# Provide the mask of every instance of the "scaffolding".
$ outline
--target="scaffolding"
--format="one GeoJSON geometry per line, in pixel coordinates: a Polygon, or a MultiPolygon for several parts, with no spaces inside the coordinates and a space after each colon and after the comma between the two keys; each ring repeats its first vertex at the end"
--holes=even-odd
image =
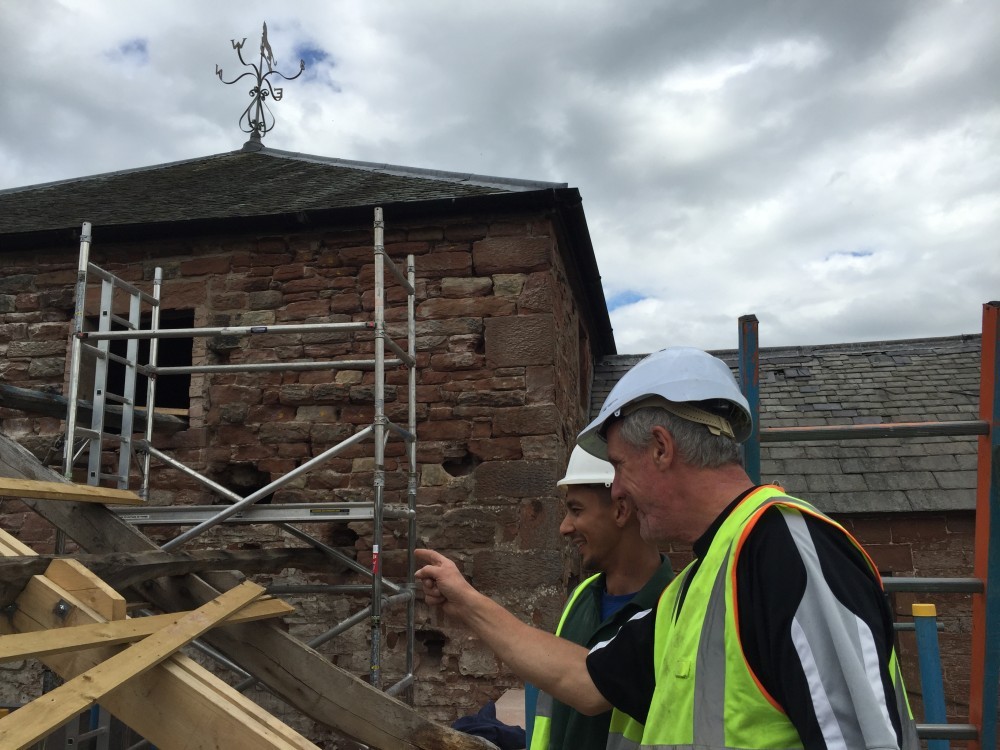
{"type": "MultiPolygon", "coordinates": [[[[313,649],[367,619],[370,631],[369,683],[382,690],[382,613],[389,605],[406,604],[406,644],[404,676],[384,692],[411,697],[414,665],[414,553],[416,534],[415,275],[413,254],[406,256],[405,272],[385,253],[383,209],[374,211],[374,307],[372,320],[291,325],[161,328],[163,270],[155,268],[151,294],[90,262],[91,223],[82,224],[72,327],[63,468],[65,478],[72,480],[75,468],[86,466],[86,484],[129,489],[138,477],[138,493],[147,505],[117,510],[119,516],[135,525],[174,525],[188,527],[160,548],[171,551],[222,524],[271,524],[324,553],[334,563],[365,577],[363,585],[283,586],[280,593],[370,593],[369,604],[308,642],[313,649]],[[153,446],[157,376],[225,373],[299,372],[314,370],[375,372],[372,423],[244,497],[153,446]],[[371,358],[179,366],[158,365],[158,342],[163,338],[231,337],[247,338],[329,332],[360,332],[372,335],[374,352],[371,358]],[[335,502],[256,505],[259,501],[354,446],[371,440],[373,447],[374,470],[371,502],[335,502]],[[151,463],[153,459],[179,472],[221,498],[227,505],[149,506],[151,463]],[[369,568],[293,524],[362,521],[371,523],[372,562],[369,568]],[[396,583],[382,577],[383,522],[399,518],[408,524],[407,579],[396,583]],[[407,480],[406,505],[386,506],[386,445],[392,437],[404,440],[407,480]],[[386,327],[386,281],[390,274],[406,294],[406,348],[393,339],[386,327]],[[392,422],[385,413],[386,368],[407,368],[406,426],[392,422]],[[93,362],[92,410],[89,426],[81,423],[84,362],[93,362]],[[87,330],[87,296],[91,283],[100,282],[96,330],[87,330]],[[124,369],[122,393],[108,392],[110,363],[116,363],[124,369]],[[138,376],[146,377],[145,408],[137,404],[138,376]],[[111,352],[112,341],[126,341],[125,356],[111,352]],[[148,359],[140,361],[139,340],[149,340],[148,359]],[[103,470],[108,454],[114,454],[114,471],[103,470]],[[138,438],[135,429],[144,422],[144,430],[138,438]],[[127,316],[115,312],[127,308],[127,316]]],[[[256,682],[248,677],[238,688],[246,689],[256,682]]],[[[56,550],[62,551],[61,531],[56,550]]]]}
{"type": "Polygon", "coordinates": [[[998,693],[1000,689],[1000,379],[1000,301],[984,304],[983,319],[978,420],[861,425],[759,428],[760,407],[758,321],[752,314],[739,318],[738,364],[741,386],[753,416],[753,432],[744,445],[744,460],[747,472],[755,483],[761,483],[760,444],[766,442],[860,439],[895,437],[973,436],[978,438],[974,574],[973,578],[889,578],[884,581],[886,591],[968,593],[972,595],[972,636],[969,707],[969,721],[965,724],[934,723],[918,724],[919,737],[929,740],[968,740],[972,748],[995,748],[998,740],[998,693]]]}

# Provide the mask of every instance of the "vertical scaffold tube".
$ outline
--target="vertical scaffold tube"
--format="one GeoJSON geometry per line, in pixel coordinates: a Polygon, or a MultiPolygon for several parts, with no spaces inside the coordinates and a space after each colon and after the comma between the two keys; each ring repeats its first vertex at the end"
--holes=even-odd
{"type": "Polygon", "coordinates": [[[746,315],[739,318],[739,372],[741,389],[749,404],[753,422],[751,436],[743,443],[743,452],[746,471],[755,484],[761,483],[760,463],[760,413],[758,320],[755,315],[746,315]]]}
{"type": "Polygon", "coordinates": [[[979,743],[970,743],[970,747],[988,749],[997,747],[997,725],[1000,708],[1000,605],[1000,380],[1000,300],[984,304],[981,345],[982,357],[980,380],[980,418],[989,424],[989,434],[978,437],[974,575],[983,581],[983,593],[973,595],[969,721],[979,729],[979,743]]]}
{"type": "MultiPolygon", "coordinates": [[[[147,386],[145,436],[145,443],[147,447],[143,454],[142,463],[142,478],[139,496],[147,502],[150,497],[150,481],[151,455],[148,448],[152,443],[154,416],[156,397],[156,368],[158,364],[158,337],[153,336],[149,343],[149,349],[148,364],[152,370],[148,375],[147,386]]],[[[160,305],[163,277],[162,267],[156,267],[154,271],[154,285],[153,292],[154,302],[151,309],[151,318],[150,329],[155,332],[160,329],[160,305]]]]}
{"type": "Polygon", "coordinates": [[[384,403],[385,387],[384,340],[385,334],[384,225],[382,208],[376,206],[374,222],[374,285],[375,289],[374,310],[375,337],[374,342],[374,450],[374,494],[372,556],[371,648],[370,657],[370,683],[381,690],[381,589],[381,557],[384,490],[384,469],[386,421],[384,403]]]}
{"type": "MultiPolygon", "coordinates": [[[[74,449],[79,397],[80,375],[82,348],[81,334],[84,328],[87,278],[92,226],[90,222],[82,223],[77,275],[74,296],[74,312],[70,333],[70,366],[68,376],[68,393],[65,437],[64,442],[64,476],[69,482],[73,480],[74,449]]],[[[55,553],[64,552],[65,536],[61,529],[56,530],[55,553]]]]}
{"type": "MultiPolygon", "coordinates": [[[[414,257],[411,253],[407,258],[407,278],[410,289],[407,301],[407,351],[411,359],[408,372],[408,429],[412,437],[408,444],[407,454],[408,460],[408,507],[410,511],[408,526],[408,572],[407,583],[410,595],[407,605],[407,643],[406,670],[408,676],[414,674],[415,628],[415,553],[417,532],[416,511],[417,489],[416,434],[416,362],[415,339],[415,272],[414,257]]],[[[404,697],[409,703],[413,702],[413,687],[407,687],[404,697]]]]}
{"type": "MultiPolygon", "coordinates": [[[[936,608],[934,604],[914,603],[911,608],[916,635],[921,688],[923,697],[925,721],[932,724],[946,724],[947,720],[937,628],[936,608]]],[[[927,741],[927,750],[950,750],[950,741],[940,739],[932,739],[927,741]]]]}

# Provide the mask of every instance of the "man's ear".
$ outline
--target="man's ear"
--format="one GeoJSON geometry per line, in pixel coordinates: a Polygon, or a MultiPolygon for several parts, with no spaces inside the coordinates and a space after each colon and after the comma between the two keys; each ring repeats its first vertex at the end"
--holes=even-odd
{"type": "Polygon", "coordinates": [[[671,433],[664,426],[657,425],[652,428],[649,447],[652,452],[652,459],[656,467],[661,470],[670,467],[675,460],[676,456],[675,445],[671,433]]]}
{"type": "Polygon", "coordinates": [[[611,499],[615,523],[620,528],[624,528],[633,516],[635,511],[632,502],[622,495],[611,499]]]}

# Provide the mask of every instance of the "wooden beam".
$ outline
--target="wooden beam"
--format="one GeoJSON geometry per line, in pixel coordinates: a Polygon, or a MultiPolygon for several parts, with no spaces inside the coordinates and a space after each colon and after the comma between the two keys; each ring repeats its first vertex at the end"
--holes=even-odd
{"type": "Polygon", "coordinates": [[[0,746],[23,750],[96,703],[110,691],[145,673],[221,621],[261,596],[265,590],[257,584],[247,581],[147,637],[140,643],[123,651],[39,697],[10,716],[0,719],[0,746]]]}
{"type": "MultiPolygon", "coordinates": [[[[0,406],[13,409],[66,419],[68,399],[61,395],[0,384],[0,406]]],[[[188,410],[154,408],[154,429],[163,430],[168,433],[173,433],[188,427],[188,410]]],[[[113,431],[120,431],[123,408],[119,405],[105,404],[105,427],[113,431]]],[[[90,424],[93,411],[92,402],[80,400],[77,412],[84,423],[90,424]]],[[[146,408],[136,407],[134,415],[133,428],[138,432],[145,431],[145,422],[146,408]]]]}
{"type": "Polygon", "coordinates": [[[77,560],[65,559],[53,559],[44,573],[46,577],[87,604],[109,621],[126,619],[126,605],[125,598],[97,576],[92,573],[77,560]]]}
{"type": "Polygon", "coordinates": [[[21,498],[33,498],[49,500],[67,500],[79,502],[89,502],[120,505],[141,505],[144,501],[132,491],[52,481],[29,480],[0,477],[0,495],[21,498]]]}
{"type": "MultiPolygon", "coordinates": [[[[492,743],[430,721],[405,704],[343,670],[268,620],[212,630],[204,639],[259,679],[267,688],[307,716],[376,750],[496,750],[492,743]]],[[[89,552],[139,551],[158,548],[149,538],[102,505],[78,503],[47,503],[26,499],[26,503],[89,552]]],[[[159,579],[143,589],[143,596],[164,610],[188,610],[233,584],[234,575],[223,573],[210,574],[215,588],[196,575],[180,579],[159,579]]],[[[26,449],[0,434],[0,475],[59,481],[60,477],[35,459],[26,449]]]]}
{"type": "MultiPolygon", "coordinates": [[[[120,552],[93,555],[85,554],[74,555],[73,559],[84,566],[113,588],[120,591],[152,578],[218,570],[240,571],[245,574],[276,573],[290,567],[302,570],[329,571],[332,564],[328,556],[314,548],[280,548],[256,550],[200,550],[188,552],[167,552],[160,550],[150,550],[130,553],[120,552]]],[[[0,557],[0,607],[5,606],[17,597],[32,575],[43,574],[52,560],[65,559],[65,556],[24,554],[16,557],[11,552],[9,557],[0,557]]]]}
{"type": "MultiPolygon", "coordinates": [[[[184,655],[176,653],[166,661],[102,698],[101,705],[161,750],[216,750],[222,747],[244,747],[265,750],[284,750],[288,746],[301,750],[318,750],[313,744],[184,655]]],[[[0,631],[18,630],[23,632],[56,629],[101,621],[98,614],[43,576],[36,576],[29,583],[19,600],[12,621],[0,617],[0,631]]],[[[118,653],[120,647],[102,647],[50,655],[42,660],[51,669],[65,679],[70,679],[118,653]]]]}
{"type": "MultiPolygon", "coordinates": [[[[0,635],[0,662],[29,658],[40,659],[50,655],[92,647],[117,645],[138,640],[178,621],[186,612],[149,616],[37,631],[0,635]]],[[[229,624],[285,616],[294,612],[295,608],[280,599],[261,598],[219,624],[224,627],[229,624]]]]}

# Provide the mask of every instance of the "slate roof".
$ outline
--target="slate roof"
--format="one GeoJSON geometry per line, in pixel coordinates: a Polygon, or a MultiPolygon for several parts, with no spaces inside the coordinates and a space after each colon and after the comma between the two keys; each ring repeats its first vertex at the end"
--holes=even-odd
{"type": "Polygon", "coordinates": [[[455,198],[566,188],[566,184],[501,178],[320,157],[265,148],[247,149],[188,160],[0,191],[0,235],[79,227],[82,220],[105,226],[256,216],[404,202],[455,198]]]}
{"type": "MultiPolygon", "coordinates": [[[[803,426],[977,420],[978,414],[981,337],[974,334],[954,337],[783,348],[762,348],[759,353],[761,428],[803,426]]],[[[764,482],[776,482],[790,492],[832,513],[964,510],[975,508],[976,438],[970,436],[761,443],[761,475],[764,482]]],[[[610,389],[642,355],[615,355],[597,361],[590,409],[595,417],[610,389]]],[[[737,373],[737,351],[713,351],[737,373]]]]}
{"type": "Polygon", "coordinates": [[[76,246],[83,221],[91,222],[102,242],[248,231],[294,232],[309,225],[370,222],[372,206],[385,206],[387,220],[456,213],[483,215],[522,210],[552,212],[571,286],[593,333],[592,346],[601,354],[615,352],[615,343],[592,244],[579,190],[566,184],[441,171],[317,156],[271,149],[249,142],[241,150],[194,159],[0,191],[0,252],[30,251],[40,247],[76,246]]]}

